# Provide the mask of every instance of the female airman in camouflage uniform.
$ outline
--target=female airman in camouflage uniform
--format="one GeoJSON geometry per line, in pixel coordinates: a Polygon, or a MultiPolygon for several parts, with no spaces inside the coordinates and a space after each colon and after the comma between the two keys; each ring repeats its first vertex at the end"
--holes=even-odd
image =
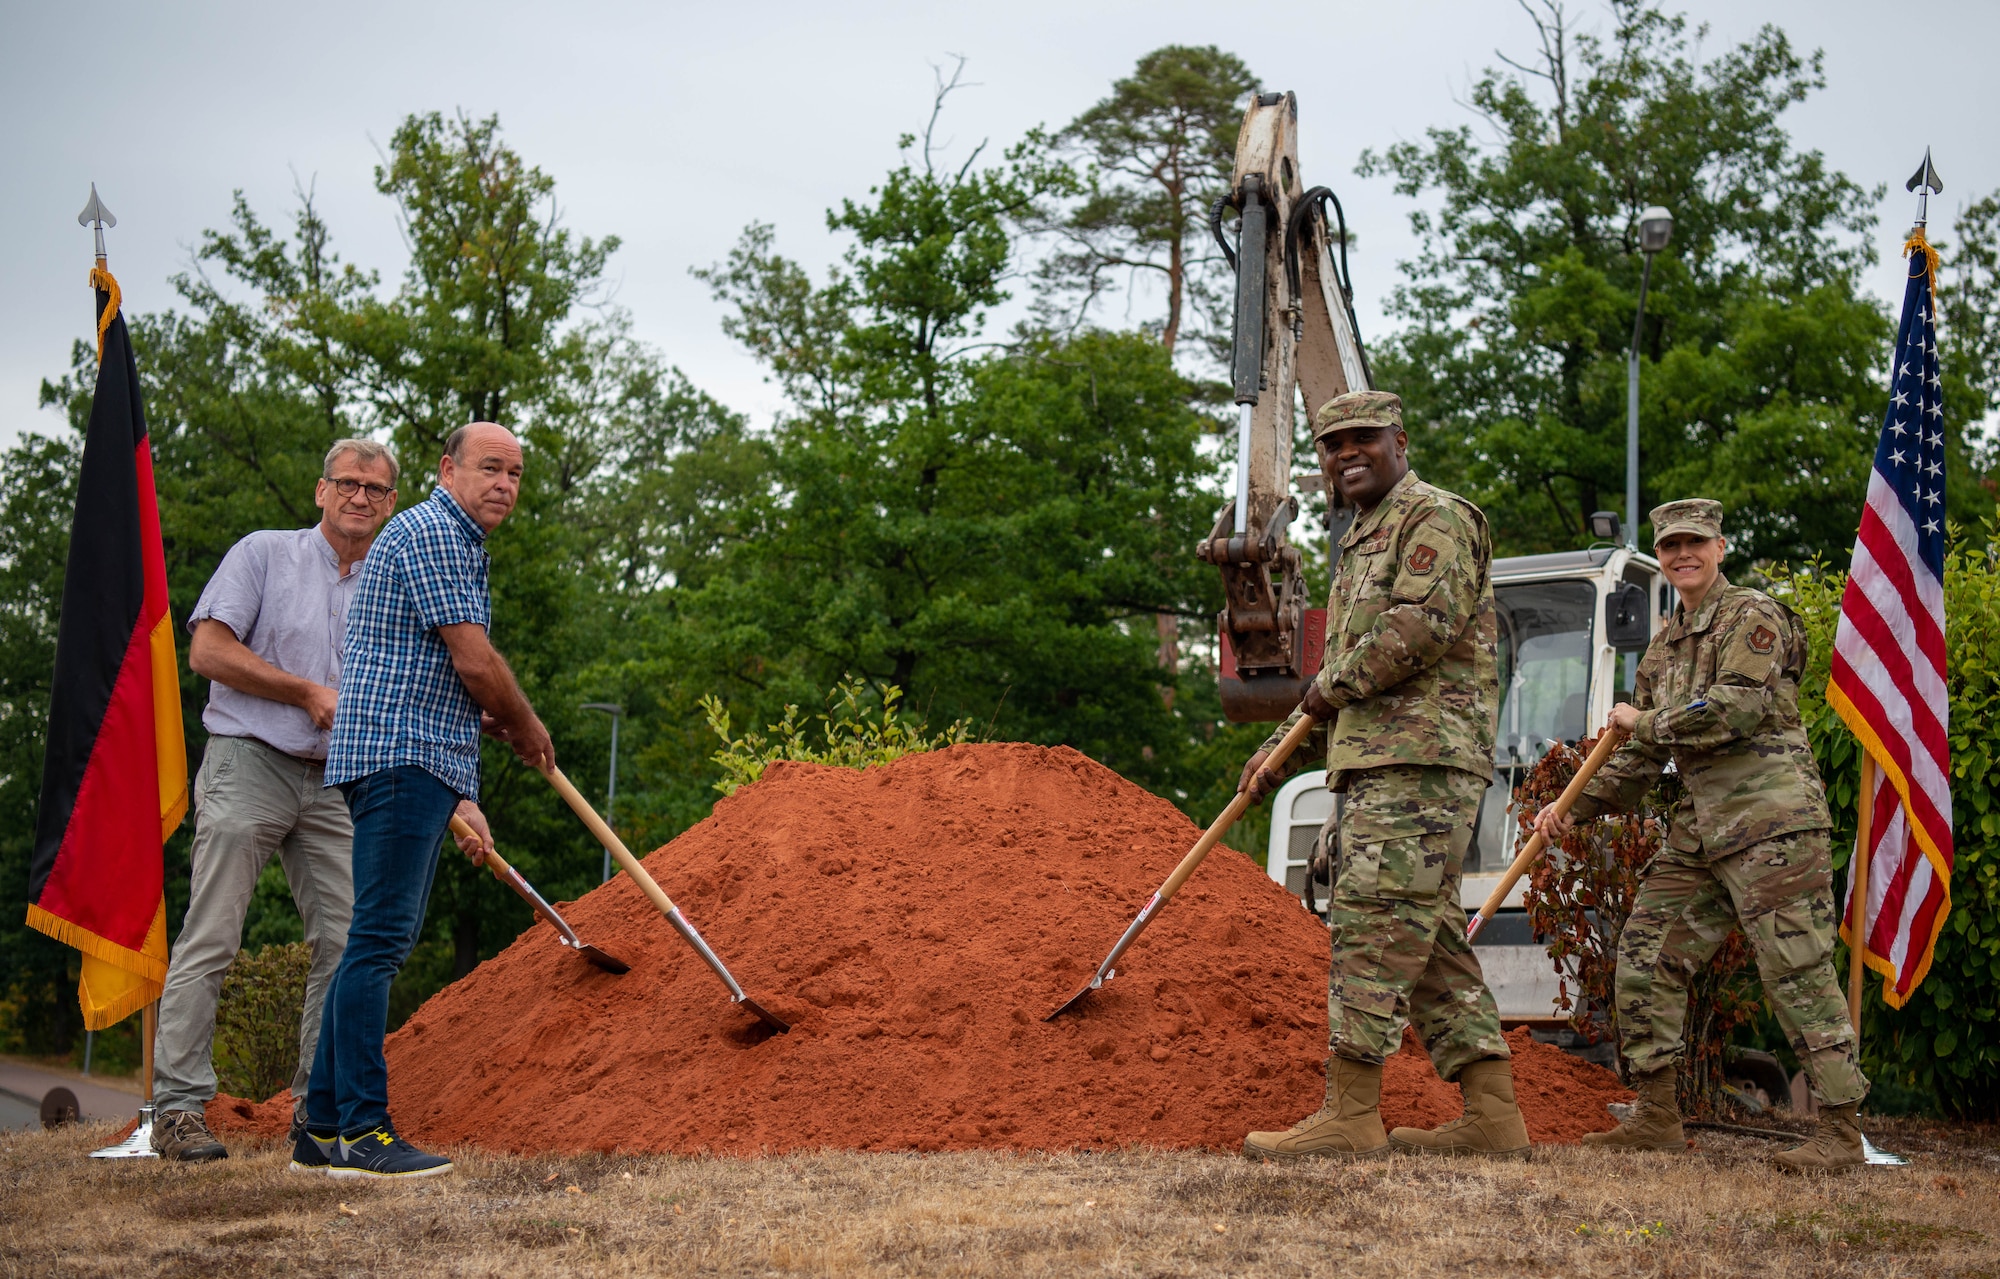
{"type": "Polygon", "coordinates": [[[1632,704],[1615,707],[1612,723],[1631,735],[1590,783],[1568,819],[1544,809],[1536,827],[1555,841],[1578,819],[1634,809],[1671,760],[1686,789],[1671,817],[1666,845],[1644,871],[1641,888],[1620,940],[1614,991],[1620,1042],[1640,1095],[1633,1113],[1615,1130],[1583,1139],[1601,1148],[1679,1150],[1685,1145],[1674,1089],[1690,979],[1739,925],[1751,943],[1765,997],[1807,1070],[1820,1105],[1820,1127],[1811,1142],[1777,1156],[1790,1169],[1843,1169],[1864,1161],[1855,1114],[1868,1086],[1855,1060],[1855,1039],[1830,959],[1836,930],[1826,799],[1797,706],[1798,680],[1806,662],[1806,639],[1798,617],[1771,597],[1722,577],[1721,505],[1705,498],[1665,503],[1651,512],[1662,567],[1682,598],[1673,619],[1655,636],[1639,667],[1632,704]]]}

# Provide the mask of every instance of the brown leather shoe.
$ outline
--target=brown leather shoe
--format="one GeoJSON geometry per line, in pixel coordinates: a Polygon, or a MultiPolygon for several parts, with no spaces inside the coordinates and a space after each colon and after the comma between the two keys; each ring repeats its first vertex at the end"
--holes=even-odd
{"type": "Polygon", "coordinates": [[[162,1158],[185,1162],[203,1162],[228,1158],[227,1148],[206,1128],[204,1116],[196,1111],[173,1110],[161,1112],[155,1117],[151,1132],[151,1148],[162,1158]]]}
{"type": "Polygon", "coordinates": [[[1399,1152],[1425,1154],[1462,1154],[1526,1160],[1530,1157],[1530,1141],[1516,1099],[1509,1059],[1486,1059],[1464,1066],[1458,1078],[1465,1104],[1462,1116],[1433,1130],[1401,1126],[1390,1134],[1390,1142],[1399,1152]]]}
{"type": "Polygon", "coordinates": [[[1358,1062],[1336,1056],[1330,1060],[1326,1107],[1283,1132],[1252,1132],[1244,1139],[1243,1152],[1247,1158],[1287,1160],[1309,1158],[1361,1159],[1381,1157],[1388,1152],[1388,1138],[1380,1118],[1378,1108],[1383,1065],[1358,1062]]]}
{"type": "Polygon", "coordinates": [[[1820,1105],[1816,1131],[1806,1143],[1786,1150],[1774,1156],[1774,1161],[1783,1171],[1843,1173],[1866,1163],[1866,1157],[1858,1121],[1858,1101],[1839,1106],[1820,1105]]]}
{"type": "Polygon", "coordinates": [[[1638,1097],[1630,1114],[1614,1129],[1608,1132],[1583,1134],[1582,1144],[1589,1148],[1634,1150],[1685,1151],[1686,1140],[1677,1106],[1675,1067],[1671,1064],[1636,1076],[1634,1081],[1638,1097]]]}

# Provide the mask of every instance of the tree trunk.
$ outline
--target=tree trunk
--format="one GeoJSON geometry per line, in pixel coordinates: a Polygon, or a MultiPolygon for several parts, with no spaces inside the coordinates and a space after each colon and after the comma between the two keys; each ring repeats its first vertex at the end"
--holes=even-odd
{"type": "Polygon", "coordinates": [[[477,909],[475,893],[467,891],[453,919],[453,940],[454,948],[453,981],[469,975],[479,962],[480,919],[477,909]]]}

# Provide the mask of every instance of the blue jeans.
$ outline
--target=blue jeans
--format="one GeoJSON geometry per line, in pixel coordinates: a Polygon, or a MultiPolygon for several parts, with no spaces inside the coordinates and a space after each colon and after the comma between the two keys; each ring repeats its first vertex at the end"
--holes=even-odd
{"type": "Polygon", "coordinates": [[[388,1123],[387,1070],[383,1053],[390,985],[419,939],[443,838],[460,796],[436,777],[417,766],[397,766],[369,774],[341,786],[353,821],[354,907],[345,950],[326,992],[319,1037],[307,1093],[307,1122],[311,1131],[355,1137],[388,1123]]]}

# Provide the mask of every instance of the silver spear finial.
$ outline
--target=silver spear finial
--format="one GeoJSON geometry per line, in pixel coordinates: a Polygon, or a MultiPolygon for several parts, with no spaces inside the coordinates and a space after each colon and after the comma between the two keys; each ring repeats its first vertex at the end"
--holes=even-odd
{"type": "Polygon", "coordinates": [[[117,226],[117,219],[103,204],[93,182],[91,186],[89,202],[77,218],[80,226],[95,227],[95,257],[100,268],[106,264],[107,256],[104,234],[105,228],[117,226]]]}
{"type": "Polygon", "coordinates": [[[1929,194],[1940,193],[1944,190],[1941,180],[1932,164],[1930,150],[1927,146],[1922,163],[1906,184],[1906,190],[1918,192],[1919,202],[1915,225],[1922,228],[1927,222],[1927,199],[1929,194]]]}

